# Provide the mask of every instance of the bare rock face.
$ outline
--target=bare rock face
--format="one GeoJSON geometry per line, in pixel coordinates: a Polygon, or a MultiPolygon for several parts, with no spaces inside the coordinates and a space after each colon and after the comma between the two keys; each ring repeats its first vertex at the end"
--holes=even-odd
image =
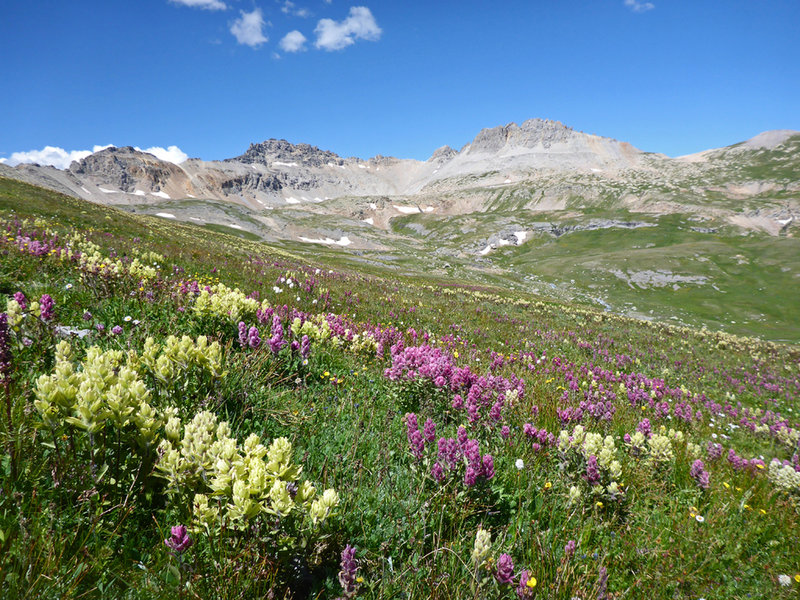
{"type": "Polygon", "coordinates": [[[178,166],[172,163],[163,161],[148,153],[138,151],[129,146],[120,148],[107,148],[70,165],[69,172],[76,176],[91,176],[105,184],[113,186],[125,192],[133,192],[137,187],[158,191],[170,183],[186,183],[188,179],[184,171],[178,166]]]}
{"type": "Polygon", "coordinates": [[[480,131],[469,146],[468,153],[496,153],[506,145],[508,141],[510,132],[517,126],[513,123],[508,125],[484,129],[480,131]]]}
{"type": "Polygon", "coordinates": [[[533,148],[540,147],[548,149],[554,144],[568,142],[583,135],[566,126],[559,122],[539,119],[533,119],[523,122],[521,126],[515,123],[483,130],[478,134],[470,145],[468,151],[470,153],[495,153],[507,146],[525,148],[533,148]]]}
{"type": "Polygon", "coordinates": [[[280,191],[284,186],[278,177],[274,175],[265,175],[248,173],[241,176],[233,177],[222,182],[221,187],[222,191],[227,195],[234,194],[240,194],[244,192],[263,192],[267,193],[280,191]]]}
{"type": "Polygon", "coordinates": [[[459,153],[448,145],[437,148],[427,162],[444,161],[449,160],[459,153]]]}
{"type": "Polygon", "coordinates": [[[522,123],[520,127],[513,130],[512,134],[511,143],[529,148],[540,146],[546,148],[550,148],[553,144],[564,143],[584,135],[556,121],[537,119],[531,119],[522,123]]]}
{"type": "Polygon", "coordinates": [[[306,144],[294,145],[285,140],[270,139],[258,144],[251,144],[244,154],[229,160],[249,164],[258,164],[269,165],[276,162],[280,162],[289,164],[294,163],[310,167],[321,167],[331,163],[338,165],[344,163],[343,159],[333,152],[321,150],[317,147],[306,144]]]}

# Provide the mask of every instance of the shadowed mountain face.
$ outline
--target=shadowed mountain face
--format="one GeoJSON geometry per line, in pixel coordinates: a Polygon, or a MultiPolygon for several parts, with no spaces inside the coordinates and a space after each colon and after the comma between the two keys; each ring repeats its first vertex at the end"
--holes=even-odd
{"type": "Polygon", "coordinates": [[[180,221],[249,238],[302,246],[319,251],[344,251],[351,259],[392,268],[445,273],[462,279],[491,282],[568,299],[580,300],[642,318],[676,318],[688,324],[739,327],[741,332],[780,338],[784,333],[800,340],[800,326],[789,325],[800,290],[800,240],[795,236],[800,215],[800,131],[767,131],[739,144],[676,158],[643,152],[624,142],[579,132],[557,122],[535,119],[483,130],[459,151],[443,145],[424,161],[377,156],[369,159],[345,158],[313,146],[272,139],[251,146],[240,156],[222,161],[190,159],[177,166],[129,147],[104,149],[63,170],[35,165],[0,166],[0,174],[96,202],[180,221]]]}

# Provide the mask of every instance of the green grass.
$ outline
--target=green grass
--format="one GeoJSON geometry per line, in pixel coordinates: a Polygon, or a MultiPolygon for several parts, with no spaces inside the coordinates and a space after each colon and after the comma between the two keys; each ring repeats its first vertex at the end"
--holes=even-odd
{"type": "MultiPolygon", "coordinates": [[[[695,253],[717,257],[697,264],[702,273],[745,283],[725,290],[745,305],[745,288],[774,280],[794,249],[757,238],[714,237],[688,231],[679,217],[656,228],[581,232],[498,251],[490,260],[517,266],[517,279],[500,269],[480,276],[453,260],[461,281],[420,270],[433,262],[423,246],[390,269],[371,256],[288,243],[272,245],[85,203],[0,179],[0,308],[18,290],[31,301],[48,292],[55,300],[55,318],[46,324],[31,314],[12,335],[8,393],[0,386],[0,596],[10,598],[337,597],[340,552],[354,545],[362,581],[358,595],[367,598],[514,598],[516,586],[498,583],[492,574],[502,553],[513,558],[515,581],[524,568],[537,578],[536,598],[624,598],[791,598],[800,584],[779,585],[779,575],[797,575],[800,489],[784,492],[760,469],[736,471],[726,457],[730,448],[741,456],[792,460],[793,450],[769,432],[742,427],[743,408],[773,411],[765,422],[797,428],[800,347],[637,320],[532,295],[507,284],[523,282],[528,263],[552,280],[617,264],[649,269],[659,257],[683,274],[695,253]],[[230,436],[241,442],[254,433],[266,444],[283,435],[293,443],[292,458],[317,489],[336,488],[341,501],[334,515],[301,542],[292,518],[261,514],[240,529],[215,525],[192,531],[193,544],[178,560],[163,543],[172,525],[193,523],[191,504],[200,482],[173,485],[148,473],[159,454],[135,441],[135,428],[111,425],[91,437],[65,418],[47,426],[35,405],[39,376],[54,374],[56,325],[91,329],[90,337],[71,340],[77,366],[89,346],[142,355],[148,336],[163,345],[169,335],[207,336],[220,344],[225,376],[213,379],[197,359],[182,358],[171,378],[159,378],[150,366],[135,367],[157,411],[175,407],[185,426],[198,411],[207,410],[230,423],[230,436]],[[276,356],[266,347],[273,319],[260,324],[251,310],[240,317],[247,326],[257,326],[264,344],[257,350],[240,348],[236,319],[226,313],[198,314],[193,296],[180,292],[182,280],[219,281],[280,307],[321,315],[351,331],[340,339],[315,342],[307,365],[286,347],[276,356]],[[523,397],[505,403],[496,424],[483,407],[480,422],[470,425],[467,412],[453,407],[454,392],[425,379],[389,379],[384,370],[392,366],[388,341],[380,355],[361,338],[393,326],[406,346],[423,345],[423,337],[449,361],[478,375],[524,382],[523,397]],[[582,417],[586,430],[613,437],[625,496],[592,495],[585,480],[586,460],[578,450],[535,449],[523,426],[527,423],[559,435],[559,409],[574,407],[593,389],[615,408],[611,420],[582,417]],[[495,477],[467,488],[462,473],[440,486],[430,474],[437,443],[426,444],[422,462],[410,453],[404,417],[408,410],[436,423],[436,436],[455,437],[459,424],[494,458],[495,477]],[[75,233],[100,246],[102,255],[135,256],[152,250],[162,255],[158,276],[150,281],[90,274],[75,261],[33,256],[17,248],[16,231],[40,237],[44,226],[64,239],[75,233]],[[681,431],[686,440],[672,442],[674,457],[657,466],[622,440],[644,420],[681,431]],[[478,527],[491,531],[491,561],[477,567],[471,556],[478,527]],[[689,472],[695,457],[686,442],[697,444],[711,478],[708,490],[699,489],[689,472]],[[682,401],[703,416],[685,423],[675,410],[682,401]],[[720,441],[726,452],[716,461],[706,456],[706,444],[720,441]],[[568,501],[572,485],[584,490],[578,503],[568,501]],[[660,401],[666,402],[671,418],[658,417],[660,401]],[[574,557],[564,551],[569,539],[578,542],[574,557]]],[[[678,306],[673,290],[634,290],[615,277],[602,283],[618,292],[620,305],[642,299],[702,315],[703,296],[684,296],[678,306]]],[[[785,294],[748,306],[792,315],[790,283],[785,294]]]]}

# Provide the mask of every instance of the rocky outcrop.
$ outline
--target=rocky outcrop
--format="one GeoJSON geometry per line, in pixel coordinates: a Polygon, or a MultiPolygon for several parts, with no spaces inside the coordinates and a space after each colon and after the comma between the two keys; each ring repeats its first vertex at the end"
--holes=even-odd
{"type": "Polygon", "coordinates": [[[520,126],[515,123],[511,123],[507,125],[481,130],[470,145],[468,151],[470,153],[495,153],[507,146],[523,148],[533,148],[540,147],[548,149],[557,143],[565,143],[577,137],[584,136],[559,122],[539,119],[532,119],[524,122],[520,126]]]}
{"type": "Polygon", "coordinates": [[[137,151],[132,146],[119,148],[111,147],[95,153],[70,165],[69,172],[76,176],[89,176],[105,184],[126,192],[132,192],[139,187],[155,191],[159,191],[169,183],[180,184],[188,184],[188,177],[180,167],[172,163],[163,161],[148,153],[137,151]]]}
{"type": "Polygon", "coordinates": [[[249,173],[244,175],[225,180],[221,185],[222,190],[225,195],[236,194],[240,194],[244,192],[252,192],[256,191],[263,192],[278,192],[284,187],[278,176],[274,175],[269,175],[251,174],[249,173]]]}
{"type": "Polygon", "coordinates": [[[262,164],[268,166],[276,162],[280,162],[288,164],[294,163],[309,167],[321,167],[331,163],[335,165],[342,165],[344,160],[333,152],[321,150],[317,147],[306,144],[300,144],[294,145],[285,140],[270,139],[261,143],[251,144],[244,154],[226,161],[230,162],[235,161],[247,164],[262,164]]]}
{"type": "Polygon", "coordinates": [[[437,148],[427,162],[445,161],[450,159],[459,153],[448,145],[437,148]]]}

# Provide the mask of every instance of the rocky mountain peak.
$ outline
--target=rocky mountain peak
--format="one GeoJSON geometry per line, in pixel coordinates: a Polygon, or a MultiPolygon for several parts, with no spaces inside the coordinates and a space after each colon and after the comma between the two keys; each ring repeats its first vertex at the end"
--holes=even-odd
{"type": "Polygon", "coordinates": [[[249,164],[260,164],[269,165],[274,162],[295,163],[315,167],[321,167],[330,162],[337,165],[342,164],[344,160],[333,152],[322,150],[315,146],[303,143],[295,145],[283,139],[270,139],[261,143],[251,144],[245,153],[228,161],[236,161],[249,164]]]}
{"type": "Polygon", "coordinates": [[[428,162],[433,162],[439,160],[447,160],[459,153],[448,145],[445,145],[435,150],[434,152],[428,160],[428,162]]]}
{"type": "Polygon", "coordinates": [[[744,142],[744,146],[751,148],[762,148],[771,149],[783,144],[792,137],[800,135],[800,131],[790,130],[771,130],[763,132],[744,142]]]}
{"type": "Polygon", "coordinates": [[[157,190],[172,178],[177,176],[185,179],[185,175],[180,167],[172,163],[161,160],[151,154],[137,150],[129,145],[124,147],[110,147],[95,153],[71,164],[68,171],[75,175],[81,175],[94,177],[123,191],[133,192],[137,185],[145,184],[151,188],[157,190]]]}
{"type": "Polygon", "coordinates": [[[538,119],[531,119],[523,122],[521,126],[515,123],[481,130],[470,145],[469,153],[495,153],[506,146],[512,146],[530,148],[541,146],[546,149],[557,143],[566,142],[575,137],[583,135],[557,121],[538,119]]]}

